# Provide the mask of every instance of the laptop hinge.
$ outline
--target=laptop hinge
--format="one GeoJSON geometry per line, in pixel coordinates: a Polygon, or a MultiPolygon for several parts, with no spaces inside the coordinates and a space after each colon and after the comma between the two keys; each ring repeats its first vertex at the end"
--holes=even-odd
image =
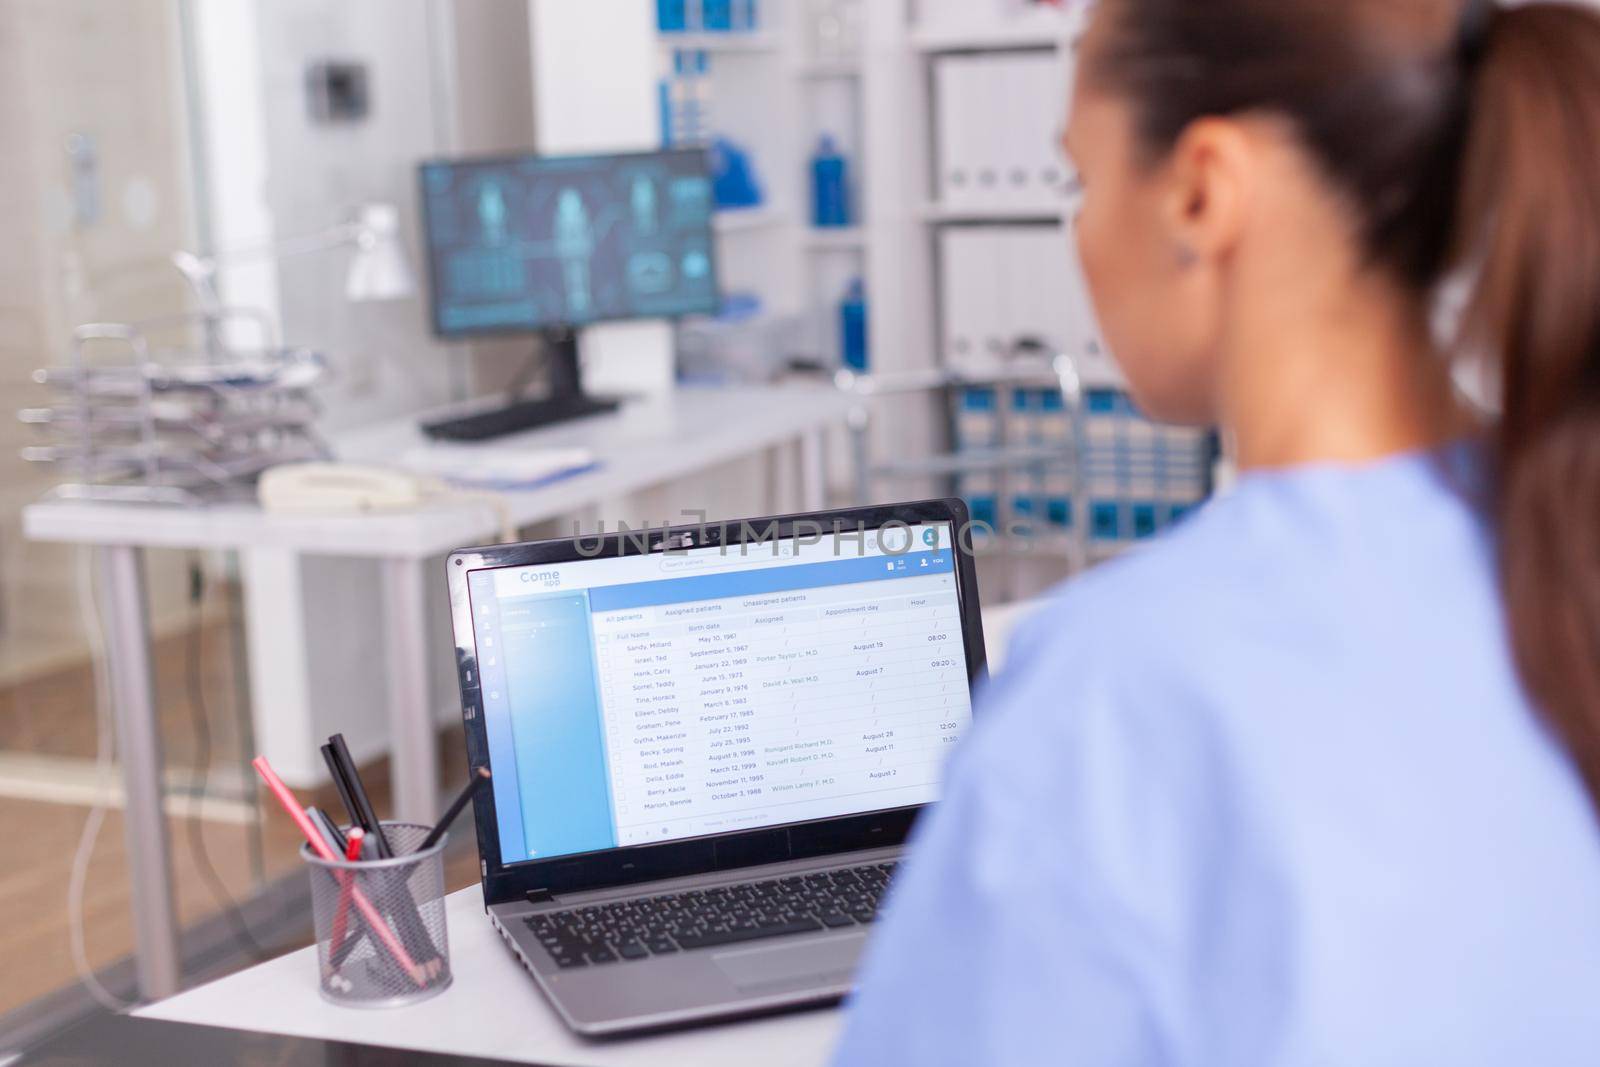
{"type": "Polygon", "coordinates": [[[553,894],[551,890],[547,888],[538,888],[527,891],[526,898],[529,903],[544,903],[553,901],[553,894]]]}

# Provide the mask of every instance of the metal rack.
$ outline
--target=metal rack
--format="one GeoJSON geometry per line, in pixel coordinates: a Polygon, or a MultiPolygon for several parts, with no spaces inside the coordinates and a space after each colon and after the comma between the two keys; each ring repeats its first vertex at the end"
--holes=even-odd
{"type": "Polygon", "coordinates": [[[55,392],[55,403],[18,412],[20,421],[38,428],[42,443],[22,449],[24,460],[56,465],[69,475],[52,493],[60,498],[185,505],[251,494],[253,479],[267,468],[281,463],[328,457],[329,451],[312,426],[321,410],[313,392],[328,374],[324,359],[308,349],[274,346],[268,334],[261,350],[247,351],[222,346],[218,327],[227,319],[254,318],[253,312],[206,312],[139,324],[105,323],[83,325],[73,332],[67,365],[36,370],[33,380],[55,392]],[[149,329],[196,323],[206,334],[201,348],[160,349],[151,343],[149,329]]]}
{"type": "MultiPolygon", "coordinates": [[[[1086,486],[1085,459],[1087,452],[1083,414],[1084,384],[1077,363],[1069,353],[1052,351],[1035,340],[1020,341],[1004,362],[981,366],[952,367],[881,375],[860,375],[845,370],[835,377],[836,387],[861,399],[850,418],[856,497],[862,502],[878,498],[878,482],[946,478],[954,480],[965,474],[984,472],[996,475],[1002,499],[1009,499],[1016,481],[1054,468],[1068,471],[1072,496],[1080,499],[1086,486]],[[873,421],[877,398],[929,394],[943,398],[947,411],[958,392],[975,387],[1026,387],[1059,389],[1070,428],[1067,439],[1058,446],[1004,444],[1015,437],[1002,422],[1001,445],[994,448],[960,449],[908,459],[872,460],[873,421]]],[[[1084,524],[1079,521],[1064,531],[1047,534],[1000,523],[998,529],[978,531],[974,542],[985,551],[1028,553],[1051,550],[1065,558],[1074,571],[1090,562],[1084,524]]],[[[1002,409],[1002,421],[1010,416],[1002,409]]]]}

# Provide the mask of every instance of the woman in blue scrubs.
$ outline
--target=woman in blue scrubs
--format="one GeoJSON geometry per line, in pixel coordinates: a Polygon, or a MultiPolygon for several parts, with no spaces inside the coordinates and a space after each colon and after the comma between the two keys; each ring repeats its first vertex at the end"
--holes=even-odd
{"type": "Polygon", "coordinates": [[[1591,9],[1540,2],[1507,8],[1445,0],[1101,0],[1083,40],[1067,146],[1084,183],[1076,236],[1106,334],[1144,410],[1166,420],[1224,427],[1242,473],[1237,487],[1164,538],[1068,585],[1021,635],[948,772],[945,798],[920,827],[851,1003],[839,1065],[1187,1064],[1552,1065],[1600,1062],[1600,68],[1600,19],[1591,9]],[[1494,417],[1479,416],[1453,384],[1472,375],[1488,385],[1494,417]],[[1469,296],[1461,316],[1436,311],[1451,289],[1469,296]]]}

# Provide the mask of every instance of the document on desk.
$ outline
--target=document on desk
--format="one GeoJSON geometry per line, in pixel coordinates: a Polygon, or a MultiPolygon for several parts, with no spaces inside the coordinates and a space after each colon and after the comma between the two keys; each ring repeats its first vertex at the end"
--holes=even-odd
{"type": "Polygon", "coordinates": [[[406,469],[440,478],[453,484],[474,488],[508,490],[537,488],[596,468],[597,462],[588,449],[523,449],[487,447],[480,444],[435,443],[424,448],[411,449],[401,457],[401,466],[406,469]]]}
{"type": "Polygon", "coordinates": [[[953,559],[947,527],[913,527],[916,549],[889,554],[882,546],[780,544],[673,556],[639,556],[473,574],[471,590],[503,858],[506,863],[929,803],[936,798],[943,760],[970,721],[970,698],[953,559]]]}

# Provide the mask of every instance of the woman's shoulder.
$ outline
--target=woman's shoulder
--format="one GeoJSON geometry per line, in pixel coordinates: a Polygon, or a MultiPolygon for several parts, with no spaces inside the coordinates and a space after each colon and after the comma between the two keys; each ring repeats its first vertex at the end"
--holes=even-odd
{"type": "Polygon", "coordinates": [[[1404,674],[1405,657],[1458,648],[1487,663],[1501,654],[1492,558],[1471,507],[1434,482],[1420,459],[1364,468],[1306,470],[1255,479],[1204,507],[1169,532],[1058,587],[1016,630],[983,707],[998,734],[1054,738],[1067,745],[1090,741],[1103,754],[1125,744],[1131,752],[1165,749],[1176,763],[1205,762],[1214,753],[1246,754],[1278,745],[1283,730],[1333,728],[1313,710],[1335,689],[1357,704],[1384,699],[1383,685],[1404,674]],[[1422,632],[1432,643],[1409,649],[1422,632]]]}
{"type": "Polygon", "coordinates": [[[1251,668],[1269,648],[1283,649],[1298,631],[1327,631],[1326,621],[1309,618],[1329,609],[1306,601],[1300,575],[1316,564],[1317,549],[1284,529],[1276,506],[1248,491],[1215,500],[1157,539],[1091,569],[1051,591],[1012,632],[1001,665],[979,703],[993,744],[1009,750],[1017,737],[1051,738],[1062,744],[1142,747],[1156,738],[1198,754],[1215,748],[1220,735],[1234,731],[1251,706],[1251,668]]]}
{"type": "Polygon", "coordinates": [[[1193,629],[1202,616],[1213,618],[1250,574],[1250,560],[1259,563],[1272,546],[1250,520],[1251,502],[1228,496],[1209,503],[1154,540],[1137,545],[1117,557],[1105,561],[1047,592],[1015,635],[1015,656],[1022,657],[1038,643],[1054,645],[1057,656],[1072,648],[1082,649],[1082,657],[1103,662],[1105,657],[1178,648],[1161,637],[1184,638],[1188,644],[1205,636],[1193,629]]]}
{"type": "Polygon", "coordinates": [[[1198,880],[1203,860],[1192,843],[1206,841],[1225,820],[1217,805],[1230,793],[1236,723],[1227,690],[1234,682],[1208,663],[1203,647],[1216,639],[1220,623],[1196,617],[1205,600],[1180,585],[1202,562],[1213,576],[1228,567],[1212,551],[1228,524],[1226,515],[1200,513],[1151,545],[1107,563],[1056,591],[1018,628],[999,668],[975,705],[973,736],[957,751],[951,777],[953,786],[983,813],[985,832],[1027,849],[1042,844],[1071,859],[1075,873],[1065,883],[1126,915],[1134,911],[1165,928],[1177,922],[1179,887],[1198,880]],[[1038,830],[1039,813],[1048,813],[1048,830],[1038,830]]]}
{"type": "Polygon", "coordinates": [[[1462,585],[1475,573],[1480,585],[1491,580],[1487,527],[1470,493],[1439,460],[1459,461],[1472,453],[1454,448],[1441,454],[1418,453],[1359,467],[1309,467],[1249,477],[1231,492],[1214,500],[1162,535],[1065,583],[1044,597],[1042,607],[1019,634],[1019,649],[1047,640],[1061,653],[1074,646],[1087,649],[1097,661],[1206,659],[1232,639],[1258,640],[1265,631],[1292,632],[1298,627],[1341,624],[1359,590],[1371,593],[1444,578],[1462,585]]]}
{"type": "Polygon", "coordinates": [[[1015,727],[1044,734],[1060,729],[1082,730],[1098,709],[1114,708],[1125,719],[1143,708],[1171,709],[1178,692],[1200,684],[1185,664],[1204,665],[1207,645],[1229,637],[1227,589],[1243,577],[1235,561],[1252,555],[1251,546],[1234,535],[1239,528],[1234,500],[1217,500],[1159,538],[1105,562],[1050,591],[1033,607],[1007,640],[1002,663],[979,704],[996,719],[1016,719],[1015,727]]]}

